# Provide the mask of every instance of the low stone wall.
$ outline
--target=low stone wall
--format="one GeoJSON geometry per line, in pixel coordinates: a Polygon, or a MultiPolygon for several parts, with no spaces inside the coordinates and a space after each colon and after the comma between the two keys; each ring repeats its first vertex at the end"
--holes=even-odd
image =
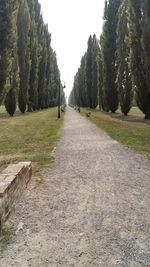
{"type": "Polygon", "coordinates": [[[0,173],[0,232],[1,230],[3,225],[7,219],[17,200],[19,198],[23,191],[27,186],[32,174],[32,169],[31,162],[21,162],[17,164],[12,164],[10,165],[4,170],[0,173]]]}

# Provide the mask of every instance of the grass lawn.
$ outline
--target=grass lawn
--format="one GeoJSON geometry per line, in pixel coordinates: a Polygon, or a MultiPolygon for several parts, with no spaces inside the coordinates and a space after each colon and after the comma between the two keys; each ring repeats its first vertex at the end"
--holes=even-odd
{"type": "Polygon", "coordinates": [[[63,121],[63,119],[59,120],[57,118],[57,109],[55,108],[50,109],[37,112],[29,113],[24,114],[26,115],[21,115],[19,112],[12,118],[8,116],[3,107],[1,107],[0,110],[0,169],[2,169],[10,163],[22,161],[32,161],[34,173],[39,172],[44,167],[50,163],[53,159],[52,151],[55,147],[55,143],[59,135],[59,131],[63,121]]]}
{"type": "MultiPolygon", "coordinates": [[[[115,114],[108,113],[97,111],[99,110],[92,110],[91,112],[91,116],[89,119],[99,127],[109,134],[109,136],[128,147],[133,149],[141,153],[143,153],[150,158],[150,121],[146,120],[143,120],[144,116],[138,108],[133,108],[128,116],[123,116],[119,111],[115,114]]],[[[81,113],[82,115],[86,115],[87,111],[86,109],[81,109],[81,113]]]]}
{"type": "Polygon", "coordinates": [[[6,225],[4,226],[2,232],[0,234],[0,253],[2,253],[5,249],[7,246],[8,245],[12,242],[13,242],[13,240],[15,233],[14,235],[14,230],[12,226],[8,224],[4,224],[6,225]]]}

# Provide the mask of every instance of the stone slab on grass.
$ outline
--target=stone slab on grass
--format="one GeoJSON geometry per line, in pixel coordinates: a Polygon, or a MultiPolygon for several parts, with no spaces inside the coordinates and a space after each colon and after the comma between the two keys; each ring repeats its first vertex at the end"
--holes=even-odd
{"type": "Polygon", "coordinates": [[[26,187],[32,175],[32,169],[31,162],[20,162],[17,164],[11,164],[5,169],[0,173],[0,229],[1,231],[3,225],[7,219],[9,215],[17,201],[17,200],[21,195],[23,191],[26,187]]]}

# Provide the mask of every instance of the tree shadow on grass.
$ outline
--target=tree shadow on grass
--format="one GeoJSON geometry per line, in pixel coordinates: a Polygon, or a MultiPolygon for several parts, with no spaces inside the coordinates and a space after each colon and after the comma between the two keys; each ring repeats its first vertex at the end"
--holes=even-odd
{"type": "Polygon", "coordinates": [[[110,113],[104,112],[104,114],[108,115],[112,118],[127,122],[140,123],[141,123],[145,124],[150,125],[150,120],[148,120],[144,119],[144,114],[143,116],[141,115],[135,115],[129,114],[126,116],[125,116],[122,114],[118,112],[114,113],[110,113]]]}
{"type": "MultiPolygon", "coordinates": [[[[0,112],[0,119],[7,119],[12,118],[12,116],[10,116],[7,112],[3,111],[5,112],[0,112]]],[[[23,116],[30,114],[26,112],[27,113],[22,114],[21,112],[17,111],[14,115],[13,117],[18,117],[22,116],[25,115],[23,116]]]]}

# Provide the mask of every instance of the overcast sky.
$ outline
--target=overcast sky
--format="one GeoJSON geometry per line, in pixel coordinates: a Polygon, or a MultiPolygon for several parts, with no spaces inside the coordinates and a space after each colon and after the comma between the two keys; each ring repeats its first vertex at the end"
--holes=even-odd
{"type": "Polygon", "coordinates": [[[86,52],[87,46],[87,41],[90,34],[96,34],[99,39],[102,28],[102,21],[104,5],[104,0],[40,0],[43,14],[44,20],[49,26],[49,30],[52,34],[52,48],[56,51],[57,55],[58,63],[61,74],[61,80],[65,81],[66,87],[66,92],[67,98],[72,88],[73,84],[74,76],[79,66],[82,55],[86,52]]]}

